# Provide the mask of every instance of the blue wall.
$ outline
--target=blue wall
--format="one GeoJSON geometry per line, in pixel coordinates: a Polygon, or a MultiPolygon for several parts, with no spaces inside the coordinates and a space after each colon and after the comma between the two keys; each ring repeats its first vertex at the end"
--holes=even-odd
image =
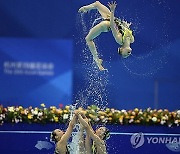
{"type": "Polygon", "coordinates": [[[1,79],[0,85],[1,101],[4,105],[15,105],[32,106],[38,105],[41,103],[45,103],[47,106],[61,103],[68,104],[72,99],[72,52],[73,48],[72,44],[72,40],[58,40],[48,39],[16,38],[0,38],[0,51],[1,57],[0,61],[1,79]]]}
{"type": "MultiPolygon", "coordinates": [[[[173,128],[169,128],[165,126],[137,126],[129,125],[131,126],[111,125],[106,126],[111,130],[111,136],[109,140],[107,140],[107,150],[109,154],[117,154],[121,153],[126,154],[126,153],[131,154],[131,153],[136,154],[151,154],[164,153],[169,154],[180,151],[180,144],[174,144],[174,146],[169,146],[169,142],[174,141],[179,141],[178,127],[173,128]],[[144,136],[144,141],[142,142],[142,139],[136,138],[136,141],[131,138],[134,133],[139,133],[141,132],[144,136]],[[160,141],[160,137],[164,140],[164,142],[160,141]],[[133,145],[133,140],[135,143],[133,145]],[[138,144],[141,142],[142,144],[138,144]]],[[[1,147],[0,145],[1,154],[19,153],[19,154],[23,153],[30,154],[52,154],[54,151],[54,144],[50,140],[50,133],[56,128],[65,129],[64,125],[50,124],[43,125],[33,124],[32,125],[26,124],[21,124],[13,125],[7,124],[0,127],[1,147]],[[6,141],[6,140],[8,140],[8,145],[6,141]]]]}
{"type": "MultiPolygon", "coordinates": [[[[152,0],[148,1],[136,0],[119,1],[116,12],[116,16],[123,18],[133,23],[132,28],[135,34],[135,41],[132,46],[134,55],[127,59],[121,59],[117,53],[118,46],[114,40],[111,33],[102,34],[97,41],[98,49],[101,54],[104,61],[104,66],[110,71],[104,75],[101,73],[102,79],[108,81],[108,83],[104,90],[99,91],[106,93],[105,100],[108,104],[109,107],[124,108],[128,109],[136,107],[147,108],[145,107],[167,108],[171,110],[179,108],[180,94],[180,64],[179,60],[180,58],[179,51],[180,47],[179,43],[180,39],[180,32],[178,27],[180,26],[179,17],[180,11],[178,7],[180,3],[178,0],[171,1],[169,0],[152,0]]],[[[90,28],[94,18],[94,13],[89,13],[84,15],[84,20],[87,30],[83,31],[82,23],[80,21],[80,17],[77,12],[79,7],[83,5],[88,4],[95,1],[90,0],[86,1],[80,0],[76,1],[56,0],[52,1],[46,0],[0,0],[0,38],[27,39],[69,40],[73,41],[74,56],[73,61],[73,97],[75,102],[78,99],[80,91],[87,88],[88,78],[87,80],[88,68],[92,67],[91,65],[87,65],[84,63],[85,55],[87,55],[89,60],[88,63],[92,60],[89,51],[82,52],[85,47],[85,42],[83,38],[86,36],[90,28]]],[[[4,101],[5,94],[1,93],[1,97],[0,101],[3,103],[4,101]]],[[[52,99],[54,105],[57,103],[58,96],[56,95],[56,99],[52,99]]],[[[41,103],[39,99],[36,99],[36,104],[41,103]]],[[[102,3],[107,4],[108,1],[103,0],[102,3]]],[[[87,100],[88,104],[94,103],[87,100]]],[[[94,73],[91,69],[90,73],[94,73]]],[[[55,95],[53,91],[51,95],[55,95]]],[[[2,87],[1,86],[1,92],[3,91],[2,87]]],[[[29,104],[24,102],[24,105],[29,104]]]]}

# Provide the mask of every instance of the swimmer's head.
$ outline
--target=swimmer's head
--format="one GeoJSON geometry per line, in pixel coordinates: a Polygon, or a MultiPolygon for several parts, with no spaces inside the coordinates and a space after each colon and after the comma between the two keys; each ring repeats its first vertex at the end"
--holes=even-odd
{"type": "Polygon", "coordinates": [[[98,127],[100,128],[96,129],[96,135],[100,137],[102,140],[106,140],[110,138],[110,133],[109,129],[108,129],[105,127],[98,127]]]}
{"type": "Polygon", "coordinates": [[[50,136],[51,140],[52,141],[56,143],[60,140],[64,133],[63,131],[59,129],[55,129],[51,134],[51,138],[50,136]]]}
{"type": "Polygon", "coordinates": [[[118,48],[118,53],[124,58],[126,58],[131,55],[131,53],[132,49],[129,47],[120,47],[122,48],[118,48]]]}

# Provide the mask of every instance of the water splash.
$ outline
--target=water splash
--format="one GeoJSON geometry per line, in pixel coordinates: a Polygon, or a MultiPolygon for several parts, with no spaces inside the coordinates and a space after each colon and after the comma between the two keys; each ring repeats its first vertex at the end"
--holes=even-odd
{"type": "MultiPolygon", "coordinates": [[[[78,21],[82,24],[81,35],[77,43],[80,43],[84,48],[80,56],[83,60],[82,65],[85,71],[85,76],[86,82],[85,87],[78,92],[75,98],[76,99],[76,103],[70,107],[71,111],[70,115],[70,119],[72,119],[73,113],[76,108],[81,107],[85,108],[90,105],[94,104],[98,106],[100,108],[104,110],[108,103],[107,95],[108,93],[106,87],[108,83],[108,72],[100,72],[92,58],[92,56],[87,46],[86,47],[85,39],[84,39],[88,32],[88,29],[84,20],[84,14],[79,14],[77,20],[78,21]]],[[[76,132],[72,132],[72,142],[69,144],[71,148],[70,149],[70,153],[73,154],[78,154],[79,152],[80,129],[80,124],[76,124],[75,126],[76,132]]],[[[91,16],[90,21],[90,25],[92,25],[94,20],[93,21],[94,17],[91,16]]],[[[97,18],[97,13],[95,15],[97,18]]]]}
{"type": "Polygon", "coordinates": [[[156,74],[159,70],[161,70],[168,61],[168,57],[169,51],[168,53],[168,48],[166,49],[162,49],[160,50],[165,52],[161,53],[163,52],[155,52],[157,53],[153,52],[143,56],[135,56],[133,55],[127,59],[125,59],[121,58],[121,61],[125,68],[130,74],[143,77],[151,77],[156,74]]]}
{"type": "Polygon", "coordinates": [[[70,154],[79,154],[79,147],[80,133],[80,124],[76,124],[74,128],[76,131],[77,132],[73,132],[71,136],[72,137],[72,141],[68,144],[68,147],[70,154]]]}
{"type": "MultiPolygon", "coordinates": [[[[106,87],[108,83],[108,72],[106,71],[100,72],[92,58],[92,56],[87,46],[86,47],[85,37],[88,33],[94,21],[94,19],[98,18],[98,13],[96,12],[95,14],[91,15],[90,14],[90,18],[88,18],[89,23],[87,24],[84,19],[84,14],[82,14],[78,15],[78,23],[80,20],[80,22],[82,26],[81,30],[82,32],[78,43],[82,43],[80,44],[84,46],[83,47],[82,52],[80,56],[83,60],[82,62],[82,66],[85,71],[84,76],[86,80],[86,83],[84,88],[78,92],[76,98],[75,96],[76,101],[78,104],[78,106],[85,108],[89,105],[90,105],[94,104],[103,109],[107,106],[108,102],[107,97],[108,91],[107,93],[106,87]]],[[[96,47],[97,45],[97,38],[95,41],[96,47]]],[[[98,46],[97,49],[99,51],[98,46]]]]}
{"type": "MultiPolygon", "coordinates": [[[[79,149],[80,133],[80,124],[78,123],[76,123],[73,129],[74,129],[74,130],[71,135],[71,140],[72,138],[71,143],[70,141],[68,145],[68,149],[70,153],[71,154],[78,154],[80,153],[79,149]]],[[[70,119],[71,121],[74,115],[74,112],[77,107],[77,103],[73,105],[70,105],[70,119]]]]}
{"type": "MultiPolygon", "coordinates": [[[[161,10],[163,22],[162,25],[162,29],[151,23],[155,22],[157,21],[152,21],[152,19],[147,17],[146,21],[148,20],[150,21],[149,25],[152,25],[153,29],[153,31],[149,32],[148,28],[144,26],[143,22],[143,18],[141,19],[140,20],[141,15],[137,9],[133,12],[136,17],[134,19],[130,19],[130,20],[133,24],[132,26],[134,34],[135,34],[135,38],[141,35],[144,35],[140,37],[145,37],[145,40],[148,36],[154,39],[147,43],[149,44],[145,44],[146,42],[136,42],[136,39],[132,46],[135,44],[140,49],[133,49],[133,53],[129,58],[125,59],[120,58],[120,61],[123,65],[126,71],[127,71],[132,75],[142,77],[152,77],[156,74],[161,70],[162,70],[168,61],[169,53],[169,51],[171,44],[169,40],[168,33],[167,31],[169,26],[168,23],[167,14],[171,14],[171,11],[169,7],[167,2],[164,0],[157,0],[159,1],[155,1],[149,5],[148,4],[148,8],[154,10],[156,4],[161,10]],[[147,31],[147,34],[142,34],[142,32],[144,32],[147,31]],[[161,44],[156,45],[159,41],[161,44]],[[157,46],[159,47],[157,50],[157,46]],[[142,53],[140,54],[137,53],[142,53]]],[[[147,2],[146,1],[142,1],[142,5],[146,8],[147,2]]],[[[144,14],[146,14],[146,10],[144,10],[144,14]]]]}

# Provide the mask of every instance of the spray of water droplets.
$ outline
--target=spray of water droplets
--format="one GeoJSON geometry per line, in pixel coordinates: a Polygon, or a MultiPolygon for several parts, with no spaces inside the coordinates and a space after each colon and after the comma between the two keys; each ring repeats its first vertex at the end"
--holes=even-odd
{"type": "Polygon", "coordinates": [[[121,58],[121,61],[125,68],[130,74],[143,77],[151,77],[156,74],[159,70],[161,70],[168,61],[169,47],[165,47],[164,49],[163,47],[155,51],[150,51],[150,53],[144,55],[138,56],[136,56],[132,54],[130,58],[125,59],[121,58]]]}
{"type": "MultiPolygon", "coordinates": [[[[76,43],[79,43],[84,47],[80,56],[84,59],[82,63],[82,65],[86,71],[85,77],[87,82],[86,83],[85,87],[77,93],[76,99],[76,103],[75,104],[71,106],[71,116],[70,120],[72,117],[74,112],[73,112],[77,107],[81,107],[85,108],[89,105],[95,104],[96,105],[102,109],[105,109],[105,106],[107,106],[107,92],[106,87],[108,83],[108,73],[106,72],[100,72],[97,67],[95,63],[93,63],[93,60],[89,50],[88,49],[85,43],[85,35],[87,35],[88,31],[88,29],[85,23],[83,16],[83,14],[78,14],[77,18],[78,24],[81,23],[82,25],[81,34],[83,35],[77,40],[80,40],[76,43]]],[[[72,142],[68,145],[71,145],[69,149],[71,154],[78,154],[79,152],[79,143],[78,145],[80,138],[80,125],[76,124],[75,128],[76,130],[77,131],[72,134],[72,142]]],[[[93,21],[92,16],[90,19],[90,23],[94,22],[93,21]]]]}
{"type": "MultiPolygon", "coordinates": [[[[94,14],[89,16],[91,17],[89,18],[88,19],[88,23],[85,22],[84,18],[84,14],[78,14],[77,19],[78,23],[81,23],[82,26],[81,31],[81,35],[78,43],[79,43],[84,46],[83,47],[82,52],[80,56],[81,56],[83,60],[82,65],[85,71],[84,78],[85,76],[86,82],[85,87],[81,88],[83,89],[79,91],[76,97],[76,101],[80,107],[86,108],[89,105],[96,105],[102,109],[105,109],[108,103],[107,95],[108,93],[106,88],[108,83],[108,71],[99,71],[99,70],[96,65],[88,48],[85,41],[85,37],[88,33],[90,28],[91,28],[95,18],[98,18],[98,13],[94,14]]],[[[97,44],[96,42],[95,40],[95,44],[97,44]]],[[[98,48],[97,46],[97,50],[99,50],[98,48]]]]}
{"type": "MultiPolygon", "coordinates": [[[[126,71],[133,75],[143,77],[151,77],[153,76],[163,68],[168,61],[170,42],[167,34],[168,24],[167,14],[171,13],[170,7],[169,9],[167,2],[165,0],[161,0],[153,1],[150,4],[143,0],[142,3],[141,1],[143,7],[146,7],[148,3],[148,8],[152,10],[152,11],[158,7],[162,10],[161,12],[163,21],[161,29],[152,23],[158,21],[152,21],[152,15],[151,18],[146,17],[146,22],[149,21],[149,25],[153,25],[149,27],[153,27],[153,31],[150,31],[147,26],[146,28],[143,24],[143,17],[142,19],[140,18],[142,13],[142,11],[140,15],[138,10],[132,13],[137,17],[130,19],[133,24],[132,23],[132,27],[135,37],[135,42],[133,43],[137,45],[134,49],[132,44],[133,52],[132,50],[132,55],[126,59],[120,58],[120,61],[123,65],[126,71]],[[153,39],[152,40],[146,44],[139,41],[139,42],[136,41],[136,37],[139,35],[143,36],[142,35],[147,38],[148,36],[153,39]],[[157,42],[162,42],[159,44],[157,49],[157,42]],[[142,32],[147,31],[147,34],[142,32]],[[140,53],[142,54],[137,54],[140,53]]],[[[155,17],[154,20],[158,20],[155,17]]],[[[127,9],[128,13],[130,10],[127,9]]],[[[146,12],[146,8],[144,11],[146,12]]]]}

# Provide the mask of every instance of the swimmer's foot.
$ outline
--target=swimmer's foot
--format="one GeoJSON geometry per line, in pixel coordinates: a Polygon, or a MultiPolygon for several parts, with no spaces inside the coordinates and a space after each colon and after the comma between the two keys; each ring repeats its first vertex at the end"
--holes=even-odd
{"type": "Polygon", "coordinates": [[[78,11],[80,13],[87,13],[88,12],[88,8],[85,6],[81,7],[78,11]]]}
{"type": "Polygon", "coordinates": [[[104,71],[108,69],[105,69],[102,65],[103,60],[101,59],[96,59],[95,61],[100,71],[104,71]]]}

